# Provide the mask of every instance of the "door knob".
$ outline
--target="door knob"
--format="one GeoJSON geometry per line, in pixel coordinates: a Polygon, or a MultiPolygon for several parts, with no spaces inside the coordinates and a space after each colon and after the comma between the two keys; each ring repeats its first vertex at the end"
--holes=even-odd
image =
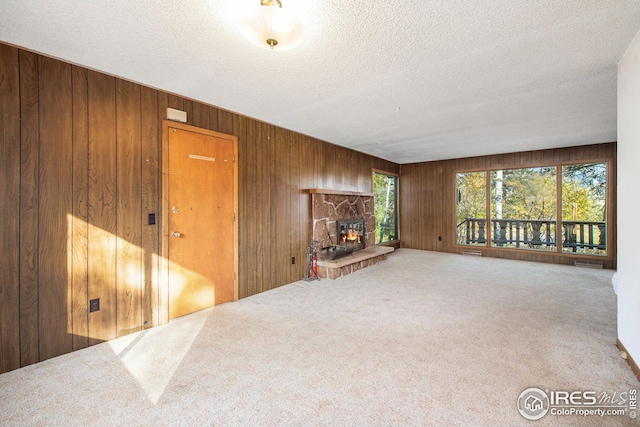
{"type": "Polygon", "coordinates": [[[181,233],[176,231],[175,230],[172,234],[172,235],[174,238],[178,238],[181,237],[181,233]]]}

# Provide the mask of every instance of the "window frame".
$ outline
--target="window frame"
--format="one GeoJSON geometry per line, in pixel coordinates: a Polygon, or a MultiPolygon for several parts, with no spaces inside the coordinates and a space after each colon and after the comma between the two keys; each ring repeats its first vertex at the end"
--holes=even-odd
{"type": "Polygon", "coordinates": [[[615,230],[610,229],[613,223],[613,198],[614,186],[612,167],[615,159],[607,158],[592,158],[567,161],[562,161],[546,163],[542,162],[538,163],[496,166],[492,167],[461,169],[454,170],[452,177],[454,191],[453,198],[453,223],[457,225],[457,210],[456,201],[457,189],[456,180],[457,174],[473,172],[486,172],[486,204],[485,213],[488,223],[491,218],[491,172],[502,170],[548,167],[556,167],[556,217],[555,242],[562,242],[562,232],[563,228],[562,211],[562,167],[568,165],[604,163],[606,168],[605,179],[606,179],[605,200],[608,207],[606,211],[606,254],[571,253],[563,251],[563,244],[556,244],[555,251],[539,251],[530,249],[497,247],[491,245],[491,239],[487,229],[487,242],[482,245],[469,245],[458,243],[457,238],[457,231],[454,226],[452,233],[454,241],[454,247],[459,250],[482,250],[502,252],[502,251],[522,253],[544,256],[559,256],[565,258],[590,258],[594,260],[613,260],[614,251],[613,247],[615,230]]]}
{"type": "MultiPolygon", "coordinates": [[[[375,243],[376,246],[397,245],[401,240],[400,208],[400,177],[399,173],[390,172],[385,170],[380,169],[372,168],[371,173],[371,191],[375,194],[374,182],[374,178],[375,174],[380,174],[395,177],[396,183],[395,212],[396,220],[396,230],[397,232],[396,239],[383,242],[379,243],[375,243]]],[[[374,219],[375,217],[375,201],[376,197],[374,195],[373,201],[374,219]]],[[[377,220],[376,225],[374,229],[374,238],[376,237],[375,232],[377,228],[377,220]]]]}

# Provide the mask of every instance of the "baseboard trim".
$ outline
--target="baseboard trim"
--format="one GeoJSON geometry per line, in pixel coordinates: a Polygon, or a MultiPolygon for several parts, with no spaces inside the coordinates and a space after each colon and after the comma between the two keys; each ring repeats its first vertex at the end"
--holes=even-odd
{"type": "Polygon", "coordinates": [[[640,368],[636,362],[633,359],[619,339],[617,339],[616,343],[616,347],[622,352],[626,353],[627,357],[626,359],[632,370],[635,374],[638,380],[640,381],[640,368]]]}

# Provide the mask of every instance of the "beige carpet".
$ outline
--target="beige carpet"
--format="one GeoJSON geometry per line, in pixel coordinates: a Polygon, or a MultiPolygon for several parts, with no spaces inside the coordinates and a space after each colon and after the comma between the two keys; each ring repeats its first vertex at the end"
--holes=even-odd
{"type": "Polygon", "coordinates": [[[187,316],[165,325],[5,374],[0,375],[0,425],[21,426],[54,425],[112,425],[173,426],[212,425],[451,426],[640,425],[629,417],[579,418],[547,415],[538,422],[525,420],[515,408],[519,394],[528,387],[555,390],[627,391],[640,385],[616,348],[616,302],[611,283],[612,271],[455,255],[402,249],[389,256],[389,260],[335,281],[297,282],[266,293],[187,316]]]}

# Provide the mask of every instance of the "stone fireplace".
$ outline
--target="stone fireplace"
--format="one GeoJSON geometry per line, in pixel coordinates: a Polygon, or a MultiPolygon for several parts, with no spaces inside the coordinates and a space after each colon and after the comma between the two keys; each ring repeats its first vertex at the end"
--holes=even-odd
{"type": "Polygon", "coordinates": [[[317,241],[319,250],[317,264],[319,277],[334,279],[365,267],[376,264],[386,258],[386,254],[394,250],[390,247],[375,246],[374,193],[313,189],[309,189],[312,197],[313,231],[313,239],[317,241]]]}
{"type": "Polygon", "coordinates": [[[313,237],[318,243],[319,248],[325,248],[337,245],[347,246],[347,243],[356,249],[362,249],[375,245],[375,218],[373,214],[373,193],[340,192],[327,190],[311,190],[319,193],[312,193],[313,213],[313,237]],[[358,235],[359,244],[354,245],[351,237],[346,236],[343,242],[343,233],[339,232],[339,226],[345,234],[350,230],[349,225],[353,234],[355,225],[358,235]]]}

